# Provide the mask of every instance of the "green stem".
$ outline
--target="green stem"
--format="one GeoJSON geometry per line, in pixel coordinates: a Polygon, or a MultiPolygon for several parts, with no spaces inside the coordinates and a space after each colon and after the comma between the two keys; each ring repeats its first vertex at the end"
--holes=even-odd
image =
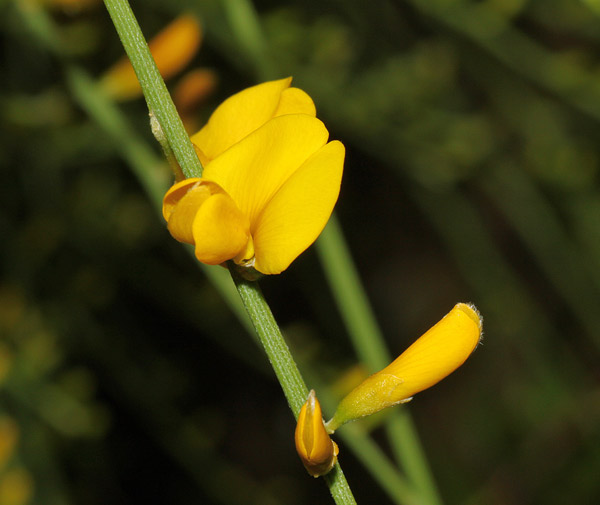
{"type": "Polygon", "coordinates": [[[195,152],[160,73],[157,68],[140,28],[127,0],[104,0],[104,2],[141,85],[150,111],[156,118],[183,172],[186,177],[202,177],[202,166],[195,152]]]}
{"type": "MultiPolygon", "coordinates": [[[[236,272],[234,268],[230,268],[231,274],[239,294],[251,320],[261,343],[280,383],[293,414],[297,418],[300,410],[308,395],[308,389],[292,356],[280,330],[257,282],[244,279],[236,272]]],[[[324,479],[329,487],[332,496],[338,505],[351,505],[356,503],[339,463],[333,469],[324,479]]]]}
{"type": "MultiPolygon", "coordinates": [[[[317,250],[331,289],[355,349],[361,361],[366,364],[372,373],[386,366],[392,360],[367,298],[338,221],[334,214],[317,242],[317,250]]],[[[416,429],[408,411],[404,409],[398,409],[386,419],[386,430],[395,453],[409,479],[419,491],[424,502],[430,505],[438,505],[442,503],[416,429]]]]}
{"type": "MultiPolygon", "coordinates": [[[[350,423],[335,434],[344,442],[344,449],[349,448],[361,462],[371,476],[397,505],[424,505],[422,495],[408,479],[401,474],[396,464],[373,439],[363,425],[356,423],[350,423]]],[[[311,374],[307,377],[319,393],[319,401],[326,411],[334,411],[338,401],[337,397],[329,390],[309,368],[306,375],[311,374]]],[[[392,414],[391,410],[388,415],[392,414]]]]}
{"type": "Polygon", "coordinates": [[[222,0],[222,4],[226,13],[228,20],[237,43],[238,52],[244,57],[244,61],[253,63],[252,67],[254,68],[257,75],[261,80],[265,80],[274,78],[278,75],[273,65],[265,42],[257,12],[252,2],[247,0],[222,0]]]}
{"type": "Polygon", "coordinates": [[[325,229],[317,242],[317,250],[327,279],[356,352],[361,360],[367,367],[370,373],[376,372],[387,365],[391,361],[391,357],[371,310],[367,297],[363,288],[357,271],[348,249],[339,222],[333,214],[325,229]]]}
{"type": "Polygon", "coordinates": [[[345,445],[361,458],[371,476],[396,504],[409,505],[423,505],[422,493],[417,490],[406,478],[401,475],[395,465],[381,449],[374,440],[355,425],[348,425],[336,435],[342,439],[345,445]]]}
{"type": "Polygon", "coordinates": [[[83,70],[68,64],[65,68],[65,76],[71,93],[79,104],[110,139],[121,155],[125,159],[154,205],[159,209],[165,192],[168,188],[170,183],[170,177],[168,169],[164,165],[164,161],[149,146],[146,142],[128,123],[118,108],[104,95],[94,79],[83,70]]]}
{"type": "MultiPolygon", "coordinates": [[[[159,206],[168,184],[166,173],[161,167],[162,163],[125,120],[118,108],[105,96],[94,80],[81,69],[65,63],[65,74],[71,90],[81,106],[112,140],[115,146],[127,161],[153,203],[159,206]]],[[[391,464],[373,443],[364,433],[341,434],[349,446],[362,456],[364,461],[372,461],[372,465],[367,465],[371,470],[378,469],[372,474],[398,503],[412,504],[408,485],[394,470],[391,464]]],[[[200,265],[236,315],[249,332],[253,333],[249,320],[234,286],[227,278],[225,270],[200,265]]],[[[51,45],[60,58],[59,44],[55,29],[43,10],[27,10],[22,13],[30,28],[41,40],[54,42],[51,45]]],[[[326,479],[332,490],[332,494],[340,496],[338,503],[355,503],[340,468],[326,479]]],[[[170,150],[169,154],[173,156],[168,140],[164,136],[161,146],[170,150]]],[[[306,391],[306,385],[301,387],[306,391]]]]}
{"type": "MultiPolygon", "coordinates": [[[[158,70],[127,0],[104,0],[108,10],[142,87],[150,112],[157,120],[163,133],[186,177],[201,177],[202,168],[158,70]]],[[[244,280],[232,270],[232,277],[244,305],[271,363],[291,408],[296,418],[308,395],[308,390],[294,361],[268,305],[263,296],[257,283],[244,280]]],[[[339,462],[325,480],[337,505],[357,505],[339,464],[339,462]]]]}
{"type": "Polygon", "coordinates": [[[270,309],[257,282],[246,280],[239,276],[232,266],[230,270],[236,287],[257,334],[283,390],[289,405],[296,418],[302,406],[306,401],[309,391],[292,356],[270,309]]]}

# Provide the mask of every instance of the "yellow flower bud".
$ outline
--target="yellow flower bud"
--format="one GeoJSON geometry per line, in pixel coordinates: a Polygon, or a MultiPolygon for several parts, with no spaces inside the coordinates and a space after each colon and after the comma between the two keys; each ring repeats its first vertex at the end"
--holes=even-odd
{"type": "Polygon", "coordinates": [[[315,391],[311,389],[307,401],[303,406],[299,414],[295,435],[295,441],[296,449],[301,460],[309,474],[316,478],[326,474],[332,469],[336,462],[339,450],[337,444],[332,441],[324,426],[320,404],[315,395],[315,391]]]}
{"type": "Polygon", "coordinates": [[[352,391],[341,401],[333,418],[326,425],[329,433],[333,433],[338,427],[350,421],[373,414],[385,408],[410,401],[413,395],[432,386],[447,376],[463,364],[479,343],[482,330],[482,319],[476,308],[471,304],[459,303],[441,320],[416,341],[390,365],[369,377],[352,391]]]}

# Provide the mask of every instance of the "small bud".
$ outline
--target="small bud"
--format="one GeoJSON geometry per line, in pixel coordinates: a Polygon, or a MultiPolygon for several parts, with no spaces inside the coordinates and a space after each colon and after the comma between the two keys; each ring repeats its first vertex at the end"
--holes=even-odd
{"type": "Polygon", "coordinates": [[[324,426],[320,404],[315,395],[315,391],[311,389],[307,401],[303,406],[299,414],[295,434],[295,441],[296,449],[301,460],[309,474],[316,478],[326,474],[332,469],[336,462],[339,450],[337,444],[332,441],[324,426]]]}
{"type": "Polygon", "coordinates": [[[329,433],[333,433],[336,429],[347,422],[373,414],[385,408],[410,401],[413,395],[432,386],[447,376],[463,364],[479,343],[482,330],[482,319],[476,308],[472,304],[459,303],[441,320],[416,341],[390,365],[369,377],[352,391],[341,401],[333,418],[326,425],[329,433]]]}

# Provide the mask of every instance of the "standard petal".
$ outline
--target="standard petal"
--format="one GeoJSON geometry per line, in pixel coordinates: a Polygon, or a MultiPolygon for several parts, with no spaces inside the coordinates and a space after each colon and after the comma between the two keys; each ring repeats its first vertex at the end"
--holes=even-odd
{"type": "Polygon", "coordinates": [[[197,133],[191,137],[192,142],[197,145],[206,156],[208,160],[212,160],[224,151],[272,118],[279,105],[282,92],[289,87],[292,79],[288,77],[280,80],[266,82],[246,89],[228,98],[216,109],[205,126],[197,133]]]}
{"type": "Polygon", "coordinates": [[[205,166],[203,176],[219,184],[234,200],[242,212],[247,215],[253,230],[255,221],[268,203],[290,177],[305,161],[326,144],[328,133],[322,122],[316,118],[303,114],[287,115],[274,118],[205,166]]]}
{"type": "Polygon", "coordinates": [[[250,239],[249,224],[248,220],[240,211],[233,200],[225,193],[218,193],[209,197],[198,210],[193,221],[193,235],[195,246],[195,252],[197,259],[203,263],[214,265],[222,263],[235,257],[245,250],[250,239]]]}
{"type": "Polygon", "coordinates": [[[344,147],[339,141],[333,141],[324,146],[303,164],[287,181],[270,201],[262,213],[253,224],[251,229],[254,240],[255,258],[254,268],[264,274],[276,274],[286,269],[293,260],[314,242],[323,229],[329,218],[339,194],[345,151],[344,147]]]}
{"type": "Polygon", "coordinates": [[[304,91],[298,88],[291,87],[282,91],[280,101],[273,117],[289,114],[307,114],[312,116],[316,116],[316,109],[312,98],[304,91]]]}

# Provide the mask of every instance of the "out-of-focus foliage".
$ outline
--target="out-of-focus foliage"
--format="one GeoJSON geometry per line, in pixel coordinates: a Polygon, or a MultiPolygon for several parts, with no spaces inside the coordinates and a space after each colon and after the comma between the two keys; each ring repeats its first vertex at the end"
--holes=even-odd
{"type": "MultiPolygon", "coordinates": [[[[202,48],[190,66],[209,68],[214,97],[197,108],[189,124],[199,124],[224,97],[258,80],[294,75],[294,83],[311,93],[333,136],[348,145],[347,166],[337,212],[369,294],[394,354],[404,348],[458,301],[474,301],[484,315],[484,344],[459,372],[408,405],[415,418],[445,503],[488,504],[595,503],[600,500],[600,207],[600,12],[592,0],[380,1],[255,2],[263,33],[262,44],[244,45],[244,2],[208,0],[146,1],[132,2],[143,30],[149,38],[184,10],[200,17],[205,33],[202,48]]],[[[122,48],[101,2],[18,0],[0,2],[2,52],[0,90],[0,234],[0,503],[19,505],[171,503],[283,504],[328,503],[325,487],[307,477],[293,449],[293,420],[261,353],[189,255],[169,238],[155,206],[134,175],[132,160],[140,160],[166,185],[169,173],[151,136],[142,99],[119,106],[131,137],[122,136],[91,117],[69,79],[74,68],[98,79],[122,54],[122,48]]],[[[306,374],[330,385],[356,362],[313,253],[307,253],[283,275],[262,285],[306,374]]],[[[366,475],[359,463],[341,443],[340,458],[359,503],[387,503],[388,499],[366,475]]],[[[167,83],[175,93],[182,76],[176,76],[167,83]]],[[[372,420],[360,425],[375,430],[372,420]]]]}

